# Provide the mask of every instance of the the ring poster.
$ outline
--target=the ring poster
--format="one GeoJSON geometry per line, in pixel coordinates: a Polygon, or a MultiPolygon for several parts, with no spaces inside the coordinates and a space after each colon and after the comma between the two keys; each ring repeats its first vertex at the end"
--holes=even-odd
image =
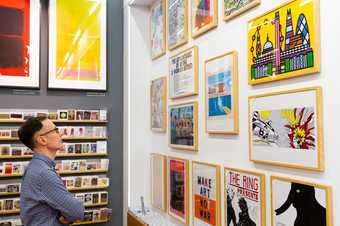
{"type": "Polygon", "coordinates": [[[57,89],[87,90],[106,91],[107,87],[106,60],[106,19],[106,0],[80,0],[76,1],[62,0],[50,0],[49,5],[49,69],[48,88],[57,89]]]}
{"type": "Polygon", "coordinates": [[[0,19],[1,23],[0,28],[0,86],[11,87],[39,88],[39,69],[40,29],[40,0],[22,0],[10,1],[0,0],[0,19]]]}

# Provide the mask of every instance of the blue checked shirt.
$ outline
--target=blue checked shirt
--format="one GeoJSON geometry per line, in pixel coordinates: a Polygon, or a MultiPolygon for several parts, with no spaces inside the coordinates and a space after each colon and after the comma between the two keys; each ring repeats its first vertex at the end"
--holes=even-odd
{"type": "Polygon", "coordinates": [[[62,180],[55,170],[55,162],[46,156],[35,153],[26,170],[22,180],[20,200],[21,219],[24,226],[59,226],[64,225],[58,222],[59,215],[63,215],[66,219],[66,220],[71,222],[83,219],[84,215],[84,206],[82,201],[75,198],[66,188],[62,180]]]}

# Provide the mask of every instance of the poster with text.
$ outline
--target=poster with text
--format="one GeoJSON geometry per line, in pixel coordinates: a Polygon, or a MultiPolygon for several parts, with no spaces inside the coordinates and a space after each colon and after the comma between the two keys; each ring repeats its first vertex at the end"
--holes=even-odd
{"type": "Polygon", "coordinates": [[[168,50],[172,50],[184,44],[188,41],[188,0],[167,0],[167,14],[166,12],[167,18],[167,37],[168,50]]]}

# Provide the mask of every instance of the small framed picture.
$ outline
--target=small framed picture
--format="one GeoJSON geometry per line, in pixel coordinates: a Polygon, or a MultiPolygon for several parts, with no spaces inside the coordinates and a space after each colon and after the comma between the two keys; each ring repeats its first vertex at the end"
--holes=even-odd
{"type": "Polygon", "coordinates": [[[173,99],[190,96],[198,94],[198,47],[194,46],[181,52],[173,56],[169,60],[169,98],[173,99]]]}
{"type": "Polygon", "coordinates": [[[192,208],[193,216],[193,225],[196,226],[221,226],[221,218],[220,195],[220,166],[212,164],[194,161],[192,163],[192,193],[193,203],[192,208]]]}
{"type": "Polygon", "coordinates": [[[151,6],[150,25],[150,34],[151,52],[151,56],[152,60],[154,60],[162,56],[166,53],[166,29],[165,24],[166,20],[165,9],[165,0],[158,0],[151,6]]]}
{"type": "Polygon", "coordinates": [[[225,208],[225,224],[229,226],[232,222],[232,225],[253,225],[251,226],[259,225],[264,226],[266,225],[265,204],[265,175],[261,173],[254,171],[232,168],[227,168],[227,166],[224,170],[225,184],[224,186],[225,194],[224,204],[225,208]]]}
{"type": "Polygon", "coordinates": [[[191,33],[193,38],[195,38],[216,27],[217,27],[218,21],[218,1],[216,0],[208,0],[210,1],[202,0],[199,1],[195,0],[191,0],[191,33]]]}
{"type": "Polygon", "coordinates": [[[189,225],[189,214],[190,216],[189,207],[189,160],[181,159],[180,158],[168,157],[168,188],[168,214],[181,222],[186,225],[189,225]]]}
{"type": "Polygon", "coordinates": [[[167,203],[167,185],[166,187],[167,179],[167,173],[166,156],[160,154],[152,153],[150,157],[151,171],[151,205],[163,211],[166,211],[167,203]]]}
{"type": "Polygon", "coordinates": [[[249,151],[251,161],[289,167],[320,171],[324,169],[323,154],[322,110],[321,87],[311,87],[306,88],[258,95],[249,97],[249,141],[250,146],[249,151]]]}
{"type": "Polygon", "coordinates": [[[224,20],[227,21],[228,21],[237,16],[258,5],[261,3],[261,0],[237,0],[239,1],[231,0],[223,0],[224,5],[223,10],[224,20]]]}
{"type": "Polygon", "coordinates": [[[207,133],[226,134],[238,134],[238,80],[237,57],[237,52],[233,51],[210,59],[205,61],[205,99],[206,131],[207,133]]]}
{"type": "Polygon", "coordinates": [[[167,119],[166,118],[167,114],[166,109],[167,111],[167,88],[166,77],[162,77],[151,81],[150,94],[150,99],[151,123],[151,129],[152,131],[161,132],[166,132],[166,123],[167,119]]]}
{"type": "Polygon", "coordinates": [[[197,102],[191,102],[175,105],[169,106],[169,146],[173,148],[180,149],[195,151],[198,151],[198,118],[197,116],[198,106],[197,102]]]}
{"type": "Polygon", "coordinates": [[[332,226],[332,202],[331,187],[327,185],[323,185],[305,181],[279,176],[271,176],[271,204],[272,208],[271,213],[272,225],[304,225],[327,226],[332,226]]]}

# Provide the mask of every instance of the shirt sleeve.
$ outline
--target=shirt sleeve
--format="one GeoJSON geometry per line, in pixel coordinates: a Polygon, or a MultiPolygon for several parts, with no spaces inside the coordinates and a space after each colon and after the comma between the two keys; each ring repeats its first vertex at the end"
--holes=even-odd
{"type": "Polygon", "coordinates": [[[72,193],[68,192],[60,177],[56,173],[55,171],[51,170],[45,170],[41,175],[41,190],[43,201],[53,208],[60,211],[61,214],[65,217],[67,221],[73,222],[77,220],[82,220],[84,217],[84,205],[82,201],[75,198],[72,193]]]}

